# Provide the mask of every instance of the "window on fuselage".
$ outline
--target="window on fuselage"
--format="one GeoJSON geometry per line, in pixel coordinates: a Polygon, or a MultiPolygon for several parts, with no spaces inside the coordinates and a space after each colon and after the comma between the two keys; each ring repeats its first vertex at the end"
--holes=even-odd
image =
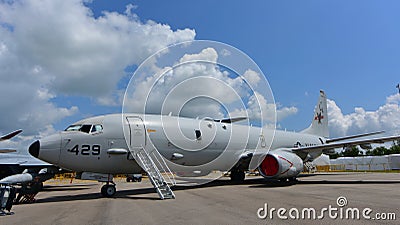
{"type": "Polygon", "coordinates": [[[199,140],[201,140],[201,131],[199,130],[195,130],[196,139],[199,140]]]}

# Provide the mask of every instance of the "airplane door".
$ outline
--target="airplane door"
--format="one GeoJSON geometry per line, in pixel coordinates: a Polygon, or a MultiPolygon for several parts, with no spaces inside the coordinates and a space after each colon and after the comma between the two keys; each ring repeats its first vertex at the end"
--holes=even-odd
{"type": "Polygon", "coordinates": [[[128,122],[130,133],[130,147],[132,148],[136,148],[145,147],[146,143],[146,138],[145,127],[143,121],[140,117],[126,117],[126,118],[128,122]]]}

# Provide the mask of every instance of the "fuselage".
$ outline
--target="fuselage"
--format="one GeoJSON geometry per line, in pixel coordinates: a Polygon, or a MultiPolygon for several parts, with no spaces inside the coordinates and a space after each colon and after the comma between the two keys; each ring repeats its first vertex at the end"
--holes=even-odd
{"type": "MultiPolygon", "coordinates": [[[[157,149],[168,163],[172,171],[177,170],[190,174],[195,171],[203,171],[200,173],[206,174],[212,170],[229,171],[235,163],[239,161],[244,152],[257,152],[266,153],[281,149],[293,149],[294,147],[324,144],[326,138],[308,134],[282,131],[231,123],[223,123],[208,119],[195,119],[170,116],[127,114],[111,114],[86,119],[76,122],[64,131],[42,139],[38,144],[30,146],[30,153],[36,157],[63,168],[78,172],[91,172],[112,174],[137,173],[143,171],[131,154],[132,149],[138,148],[157,149]]],[[[304,160],[308,156],[299,156],[304,160]]],[[[321,153],[315,153],[314,157],[321,153]]]]}

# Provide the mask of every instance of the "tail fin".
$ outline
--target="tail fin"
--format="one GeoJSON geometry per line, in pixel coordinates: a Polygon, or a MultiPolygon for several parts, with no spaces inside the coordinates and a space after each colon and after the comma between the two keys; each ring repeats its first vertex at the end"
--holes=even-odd
{"type": "Polygon", "coordinates": [[[315,107],[313,119],[311,125],[306,129],[301,132],[309,134],[322,136],[328,138],[329,136],[328,122],[327,101],[325,93],[321,90],[320,92],[320,96],[317,103],[316,107],[315,107]]]}

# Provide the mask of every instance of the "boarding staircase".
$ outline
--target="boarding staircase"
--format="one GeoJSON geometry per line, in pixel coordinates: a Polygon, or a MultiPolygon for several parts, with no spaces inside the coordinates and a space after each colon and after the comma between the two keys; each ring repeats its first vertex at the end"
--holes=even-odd
{"type": "Polygon", "coordinates": [[[155,188],[158,194],[161,199],[174,199],[175,195],[171,189],[169,185],[177,185],[173,174],[170,170],[163,158],[156,149],[152,149],[148,152],[144,147],[134,148],[130,149],[130,152],[134,157],[139,164],[147,173],[151,182],[155,188]],[[155,162],[156,161],[159,166],[159,169],[155,162]],[[163,175],[160,171],[160,168],[163,172],[163,175]]]}
{"type": "Polygon", "coordinates": [[[316,168],[314,164],[312,162],[306,161],[308,162],[304,162],[304,165],[305,171],[303,172],[314,173],[316,172],[316,168]]]}

